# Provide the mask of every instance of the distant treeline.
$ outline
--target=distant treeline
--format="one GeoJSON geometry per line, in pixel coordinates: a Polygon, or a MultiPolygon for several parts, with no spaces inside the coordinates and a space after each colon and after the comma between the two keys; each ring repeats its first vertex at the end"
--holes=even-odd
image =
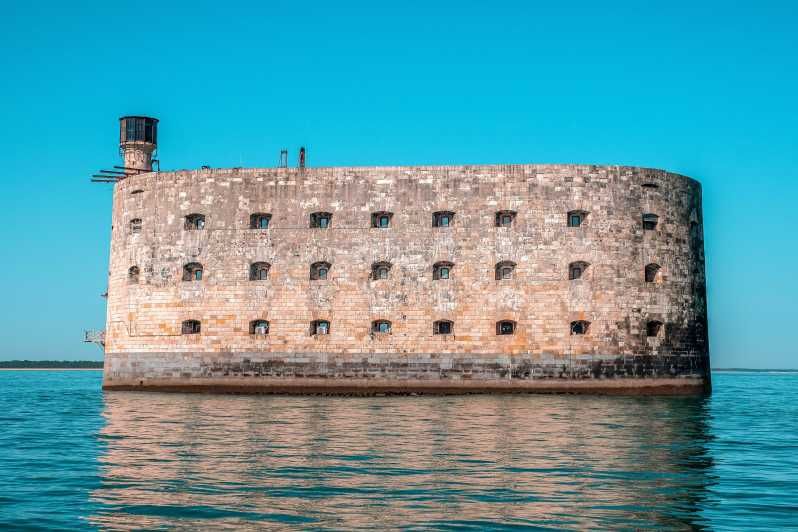
{"type": "Polygon", "coordinates": [[[103,368],[103,361],[49,361],[11,360],[9,361],[0,361],[0,369],[5,368],[36,369],[92,369],[103,368]]]}

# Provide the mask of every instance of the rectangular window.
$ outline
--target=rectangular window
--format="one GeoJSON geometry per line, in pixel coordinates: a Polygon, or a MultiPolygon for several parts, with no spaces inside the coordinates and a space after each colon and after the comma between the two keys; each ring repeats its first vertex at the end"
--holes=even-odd
{"type": "Polygon", "coordinates": [[[136,137],[135,136],[135,119],[126,119],[125,129],[126,141],[134,141],[136,137]]]}

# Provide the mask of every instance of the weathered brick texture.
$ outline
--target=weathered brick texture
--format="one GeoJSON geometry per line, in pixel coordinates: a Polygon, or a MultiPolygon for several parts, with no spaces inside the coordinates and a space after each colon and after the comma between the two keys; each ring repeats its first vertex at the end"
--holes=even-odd
{"type": "Polygon", "coordinates": [[[105,384],[108,388],[128,386],[225,389],[284,391],[297,387],[368,390],[368,382],[379,382],[384,389],[418,391],[442,386],[477,390],[499,382],[504,389],[547,389],[590,380],[590,389],[649,386],[658,379],[696,389],[708,383],[708,356],[700,183],[681,175],[634,167],[571,165],[502,165],[493,166],[203,170],[140,174],[121,181],[115,188],[109,278],[105,384]],[[310,281],[310,264],[321,261],[332,264],[327,281],[310,281]],[[183,265],[198,262],[204,267],[202,281],[183,281],[183,265]],[[454,263],[449,280],[433,280],[433,264],[442,260],[454,263]],[[267,280],[250,281],[250,265],[257,261],[271,264],[267,280]],[[516,263],[512,280],[496,280],[495,265],[503,260],[516,263]],[[311,212],[332,212],[330,228],[309,228],[311,212]],[[393,212],[390,228],[371,228],[371,212],[393,212]],[[432,227],[435,211],[454,211],[452,227],[432,227]],[[205,228],[187,231],[184,218],[193,212],[205,215],[205,228]],[[272,214],[268,229],[249,229],[252,213],[272,214]],[[495,214],[503,209],[517,212],[511,227],[496,227],[495,214]],[[389,279],[373,280],[372,263],[391,262],[389,279]],[[589,264],[581,279],[569,280],[568,265],[579,260],[589,264]],[[201,334],[181,335],[181,322],[192,319],[201,321],[201,334]],[[453,321],[453,335],[432,335],[435,320],[453,321]],[[580,227],[567,227],[567,212],[577,210],[589,213],[580,227]],[[310,335],[312,320],[329,320],[330,335],[310,335]],[[269,335],[250,335],[250,321],[269,320],[269,335]],[[515,335],[496,335],[498,320],[516,321],[515,335]],[[372,320],[390,320],[390,334],[372,334],[372,320]],[[587,334],[572,335],[570,323],[581,319],[590,323],[587,334]],[[650,262],[661,266],[654,283],[645,281],[644,269],[650,262]],[[643,230],[644,213],[658,215],[656,230],[643,230]],[[650,320],[663,323],[659,336],[646,336],[650,320]],[[127,273],[135,265],[141,273],[133,283],[127,273]],[[129,223],[140,218],[142,230],[134,234],[129,223]]]}

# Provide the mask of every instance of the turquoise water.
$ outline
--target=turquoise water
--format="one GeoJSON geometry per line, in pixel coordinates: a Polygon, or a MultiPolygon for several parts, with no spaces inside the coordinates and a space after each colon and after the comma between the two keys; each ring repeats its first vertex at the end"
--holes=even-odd
{"type": "Polygon", "coordinates": [[[707,398],[633,398],[569,396],[487,396],[352,398],[223,396],[100,391],[101,373],[94,371],[0,371],[0,528],[204,529],[506,529],[518,527],[551,528],[782,529],[798,526],[798,374],[714,374],[714,395],[707,398]]]}

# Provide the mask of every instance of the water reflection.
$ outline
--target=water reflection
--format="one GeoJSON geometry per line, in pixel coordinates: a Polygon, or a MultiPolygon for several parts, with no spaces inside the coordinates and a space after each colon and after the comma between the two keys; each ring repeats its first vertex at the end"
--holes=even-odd
{"type": "Polygon", "coordinates": [[[687,528],[704,526],[699,511],[711,482],[706,399],[545,396],[488,396],[365,398],[263,397],[124,393],[105,394],[101,488],[92,493],[98,509],[90,520],[98,526],[113,528],[303,528],[478,528],[512,525],[581,528],[656,527],[687,528]]]}

